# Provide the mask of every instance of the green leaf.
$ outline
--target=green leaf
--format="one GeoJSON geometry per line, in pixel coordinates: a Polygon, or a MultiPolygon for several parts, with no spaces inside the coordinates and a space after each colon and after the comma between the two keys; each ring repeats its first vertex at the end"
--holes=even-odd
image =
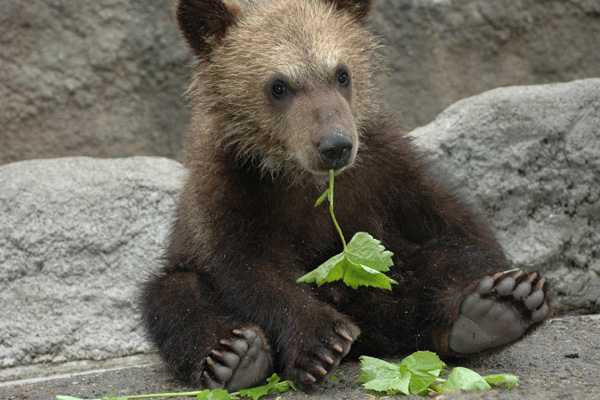
{"type": "Polygon", "coordinates": [[[492,375],[484,376],[483,379],[494,388],[504,389],[509,390],[515,388],[517,385],[518,380],[518,376],[507,374],[496,374],[492,375]]]}
{"type": "Polygon", "coordinates": [[[365,356],[361,356],[361,375],[358,381],[363,382],[363,386],[368,389],[383,392],[389,395],[394,395],[400,393],[409,394],[410,373],[404,374],[403,375],[399,365],[387,362],[376,358],[365,356]]]}
{"type": "Polygon", "coordinates": [[[237,398],[237,396],[231,395],[227,391],[222,389],[218,389],[210,390],[206,389],[201,392],[196,396],[196,400],[232,400],[237,398]]]}
{"type": "Polygon", "coordinates": [[[366,232],[357,232],[348,244],[345,253],[347,262],[343,264],[344,270],[343,280],[346,285],[356,289],[360,286],[369,286],[391,290],[391,284],[398,283],[382,273],[388,271],[393,264],[392,258],[393,253],[385,250],[380,241],[375,239],[366,232]]]}
{"type": "Polygon", "coordinates": [[[331,282],[342,279],[344,274],[346,258],[344,252],[331,258],[312,271],[298,279],[296,283],[311,283],[315,282],[319,286],[323,285],[324,283],[331,282]]]}
{"type": "Polygon", "coordinates": [[[388,277],[384,274],[363,264],[355,264],[346,257],[343,266],[344,267],[343,282],[348,286],[356,290],[360,286],[368,286],[390,290],[391,290],[391,284],[396,284],[397,282],[388,277]]]}
{"type": "Polygon", "coordinates": [[[359,358],[361,362],[361,375],[358,380],[358,382],[367,382],[379,378],[383,379],[390,378],[395,378],[401,376],[402,372],[399,365],[388,362],[377,358],[366,356],[360,356],[359,358]]]}
{"type": "Polygon", "coordinates": [[[312,271],[298,279],[298,283],[310,283],[315,282],[318,286],[342,279],[346,285],[356,289],[360,286],[369,286],[391,290],[391,284],[398,283],[379,271],[388,271],[393,264],[392,258],[393,254],[380,245],[380,242],[365,232],[357,232],[347,246],[346,251],[334,256],[312,271]]]}
{"type": "Polygon", "coordinates": [[[327,189],[318,199],[315,204],[315,208],[316,207],[320,205],[324,202],[324,200],[328,198],[329,194],[329,189],[327,189]]]}
{"type": "Polygon", "coordinates": [[[474,371],[463,367],[455,367],[451,372],[446,381],[442,386],[443,391],[486,391],[491,390],[491,386],[487,383],[481,375],[474,371]]]}
{"type": "Polygon", "coordinates": [[[328,377],[328,379],[329,381],[340,382],[340,379],[336,376],[332,375],[328,377]]]}
{"type": "Polygon", "coordinates": [[[438,377],[443,374],[446,366],[435,353],[427,351],[418,351],[407,357],[399,364],[390,363],[373,357],[361,356],[361,375],[357,382],[362,382],[365,388],[392,395],[400,393],[407,394],[418,394],[425,395],[433,391],[439,393],[447,391],[487,391],[491,389],[491,385],[511,389],[517,385],[518,377],[507,374],[492,375],[483,377],[474,371],[461,367],[454,367],[444,384],[440,387],[434,382],[438,381],[445,382],[438,377]]]}
{"type": "Polygon", "coordinates": [[[391,290],[391,284],[396,284],[397,282],[387,277],[383,272],[387,272],[393,264],[392,258],[393,253],[385,250],[380,242],[367,233],[363,232],[357,232],[347,245],[342,231],[336,220],[334,212],[334,183],[335,171],[330,169],[329,174],[330,179],[329,187],[317,200],[315,206],[319,206],[328,197],[330,204],[330,214],[334,225],[340,237],[343,247],[343,252],[329,259],[312,271],[298,279],[297,283],[315,283],[320,286],[328,282],[343,280],[345,284],[355,289],[361,286],[369,286],[391,290]]]}
{"type": "Polygon", "coordinates": [[[392,252],[386,250],[379,240],[375,239],[369,234],[365,232],[358,232],[353,237],[347,246],[348,257],[353,263],[363,265],[381,272],[387,272],[393,264],[392,258],[393,254],[392,252]]]}
{"type": "Polygon", "coordinates": [[[250,389],[245,389],[240,391],[240,396],[252,398],[254,400],[256,400],[260,398],[269,394],[269,390],[266,386],[262,386],[250,389]]]}
{"type": "Polygon", "coordinates": [[[280,382],[280,379],[277,374],[273,374],[267,381],[266,385],[261,386],[249,389],[244,389],[239,392],[240,396],[245,397],[249,397],[255,400],[259,399],[261,397],[271,394],[277,394],[282,393],[290,389],[298,390],[296,386],[290,381],[286,381],[280,382]]]}
{"type": "Polygon", "coordinates": [[[406,373],[398,377],[392,378],[378,379],[374,379],[370,381],[363,384],[366,389],[373,390],[380,392],[385,392],[389,396],[393,396],[399,393],[406,394],[410,394],[409,390],[410,374],[406,373]]]}
{"type": "Polygon", "coordinates": [[[420,351],[414,353],[401,361],[400,366],[402,373],[411,373],[410,386],[410,394],[425,394],[431,391],[427,388],[444,372],[446,366],[435,353],[427,351],[420,351]]]}
{"type": "Polygon", "coordinates": [[[240,396],[245,397],[249,397],[255,400],[259,399],[261,397],[268,395],[270,390],[273,386],[273,384],[279,382],[279,376],[273,375],[277,378],[273,380],[273,376],[269,379],[267,384],[262,386],[257,387],[248,389],[240,390],[240,396]]]}

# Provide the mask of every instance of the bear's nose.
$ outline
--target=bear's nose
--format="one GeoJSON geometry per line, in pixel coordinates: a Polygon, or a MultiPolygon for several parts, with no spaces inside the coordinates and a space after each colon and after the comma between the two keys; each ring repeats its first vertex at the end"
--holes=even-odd
{"type": "Polygon", "coordinates": [[[352,152],[353,144],[349,134],[345,131],[340,129],[335,129],[333,132],[329,133],[322,138],[317,145],[318,153],[328,169],[337,169],[346,165],[352,152]]]}

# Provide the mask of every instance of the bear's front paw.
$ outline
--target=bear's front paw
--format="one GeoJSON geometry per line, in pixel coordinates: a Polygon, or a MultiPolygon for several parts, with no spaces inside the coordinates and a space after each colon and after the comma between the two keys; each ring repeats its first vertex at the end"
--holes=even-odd
{"type": "Polygon", "coordinates": [[[492,277],[487,277],[482,280],[475,291],[463,301],[458,319],[453,323],[449,339],[449,348],[457,354],[471,354],[487,350],[507,344],[523,336],[529,328],[543,321],[549,315],[549,309],[546,301],[547,293],[547,286],[545,278],[539,278],[536,273],[525,273],[521,271],[512,271],[508,273],[499,273],[492,277]]]}
{"type": "Polygon", "coordinates": [[[315,337],[308,343],[304,340],[299,343],[301,348],[300,354],[293,360],[291,365],[286,368],[286,376],[297,384],[303,392],[310,393],[320,387],[332,371],[338,366],[341,361],[349,352],[352,344],[356,339],[360,333],[360,329],[356,325],[349,323],[342,325],[338,325],[328,334],[315,337]]]}
{"type": "Polygon", "coordinates": [[[212,350],[210,356],[206,357],[201,379],[204,388],[212,389],[223,388],[231,392],[264,384],[266,380],[273,372],[271,356],[265,339],[259,328],[243,328],[232,331],[233,336],[220,341],[220,348],[212,350]]]}

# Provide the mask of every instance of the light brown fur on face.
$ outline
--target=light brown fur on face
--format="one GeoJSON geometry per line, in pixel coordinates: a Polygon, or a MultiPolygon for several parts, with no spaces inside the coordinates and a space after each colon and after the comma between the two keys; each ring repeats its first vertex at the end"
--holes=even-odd
{"type": "Polygon", "coordinates": [[[345,97],[329,84],[324,84],[322,88],[317,88],[298,94],[284,112],[287,126],[284,128],[286,132],[285,145],[289,150],[290,159],[303,170],[311,173],[317,177],[325,179],[328,177],[328,169],[316,150],[320,140],[332,130],[338,129],[349,133],[352,140],[352,152],[347,165],[352,165],[356,157],[359,143],[359,133],[357,129],[352,111],[352,100],[345,97]]]}
{"type": "Polygon", "coordinates": [[[367,115],[372,115],[374,90],[370,84],[374,55],[375,41],[351,15],[319,0],[295,1],[277,1],[241,2],[235,4],[237,22],[227,32],[219,45],[205,59],[201,59],[190,93],[204,103],[203,107],[195,107],[218,115],[222,129],[217,133],[205,124],[208,114],[196,115],[193,131],[193,141],[205,145],[209,142],[219,147],[234,146],[238,159],[258,164],[265,174],[289,176],[292,182],[303,182],[326,179],[327,169],[317,151],[317,144],[322,137],[333,129],[341,128],[350,135],[353,145],[348,167],[354,162],[360,145],[362,128],[367,115]],[[269,95],[270,85],[275,78],[285,82],[293,92],[292,98],[277,104],[269,95]],[[344,93],[336,88],[336,74],[343,66],[350,75],[352,82],[344,93]]]}

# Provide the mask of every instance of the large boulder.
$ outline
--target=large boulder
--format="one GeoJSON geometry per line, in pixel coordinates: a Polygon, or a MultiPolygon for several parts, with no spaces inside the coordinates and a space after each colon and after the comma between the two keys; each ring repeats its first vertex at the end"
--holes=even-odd
{"type": "MultiPolygon", "coordinates": [[[[178,32],[173,16],[173,1],[155,0],[138,1],[2,0],[0,17],[0,164],[25,159],[70,156],[121,157],[135,155],[154,155],[179,158],[189,113],[182,98],[189,81],[191,57],[178,32]]],[[[414,127],[426,124],[445,108],[460,99],[500,86],[566,81],[597,76],[600,69],[597,39],[600,35],[600,2],[593,0],[525,0],[515,1],[483,0],[378,0],[370,21],[371,26],[382,39],[385,70],[377,75],[376,80],[391,109],[401,111],[408,126],[414,127]]]]}
{"type": "Polygon", "coordinates": [[[179,155],[189,113],[182,95],[186,89],[189,72],[186,67],[191,57],[177,31],[171,0],[124,1],[102,0],[88,1],[2,0],[0,16],[0,125],[0,164],[25,159],[70,156],[120,157],[136,155],[156,155],[174,158],[179,155]]]}
{"type": "Polygon", "coordinates": [[[600,1],[594,0],[459,0],[386,0],[376,2],[376,9],[371,18],[372,26],[381,37],[384,45],[382,52],[386,59],[384,65],[389,71],[377,75],[377,83],[392,108],[401,112],[408,126],[417,127],[432,121],[442,110],[459,100],[501,86],[540,84],[594,77],[600,74],[600,54],[597,41],[600,36],[600,1]]]}
{"type": "Polygon", "coordinates": [[[431,153],[439,168],[451,174],[451,178],[467,197],[488,215],[509,257],[516,267],[540,271],[549,279],[557,313],[600,313],[600,79],[588,79],[561,84],[500,88],[458,102],[447,109],[431,123],[410,133],[416,141],[431,153]]]}
{"type": "Polygon", "coordinates": [[[183,169],[179,163],[163,158],[137,158],[123,159],[68,158],[17,162],[0,167],[0,305],[0,368],[32,363],[53,363],[72,360],[103,359],[149,351],[135,303],[137,285],[159,262],[169,229],[175,198],[182,182],[183,169]]]}

